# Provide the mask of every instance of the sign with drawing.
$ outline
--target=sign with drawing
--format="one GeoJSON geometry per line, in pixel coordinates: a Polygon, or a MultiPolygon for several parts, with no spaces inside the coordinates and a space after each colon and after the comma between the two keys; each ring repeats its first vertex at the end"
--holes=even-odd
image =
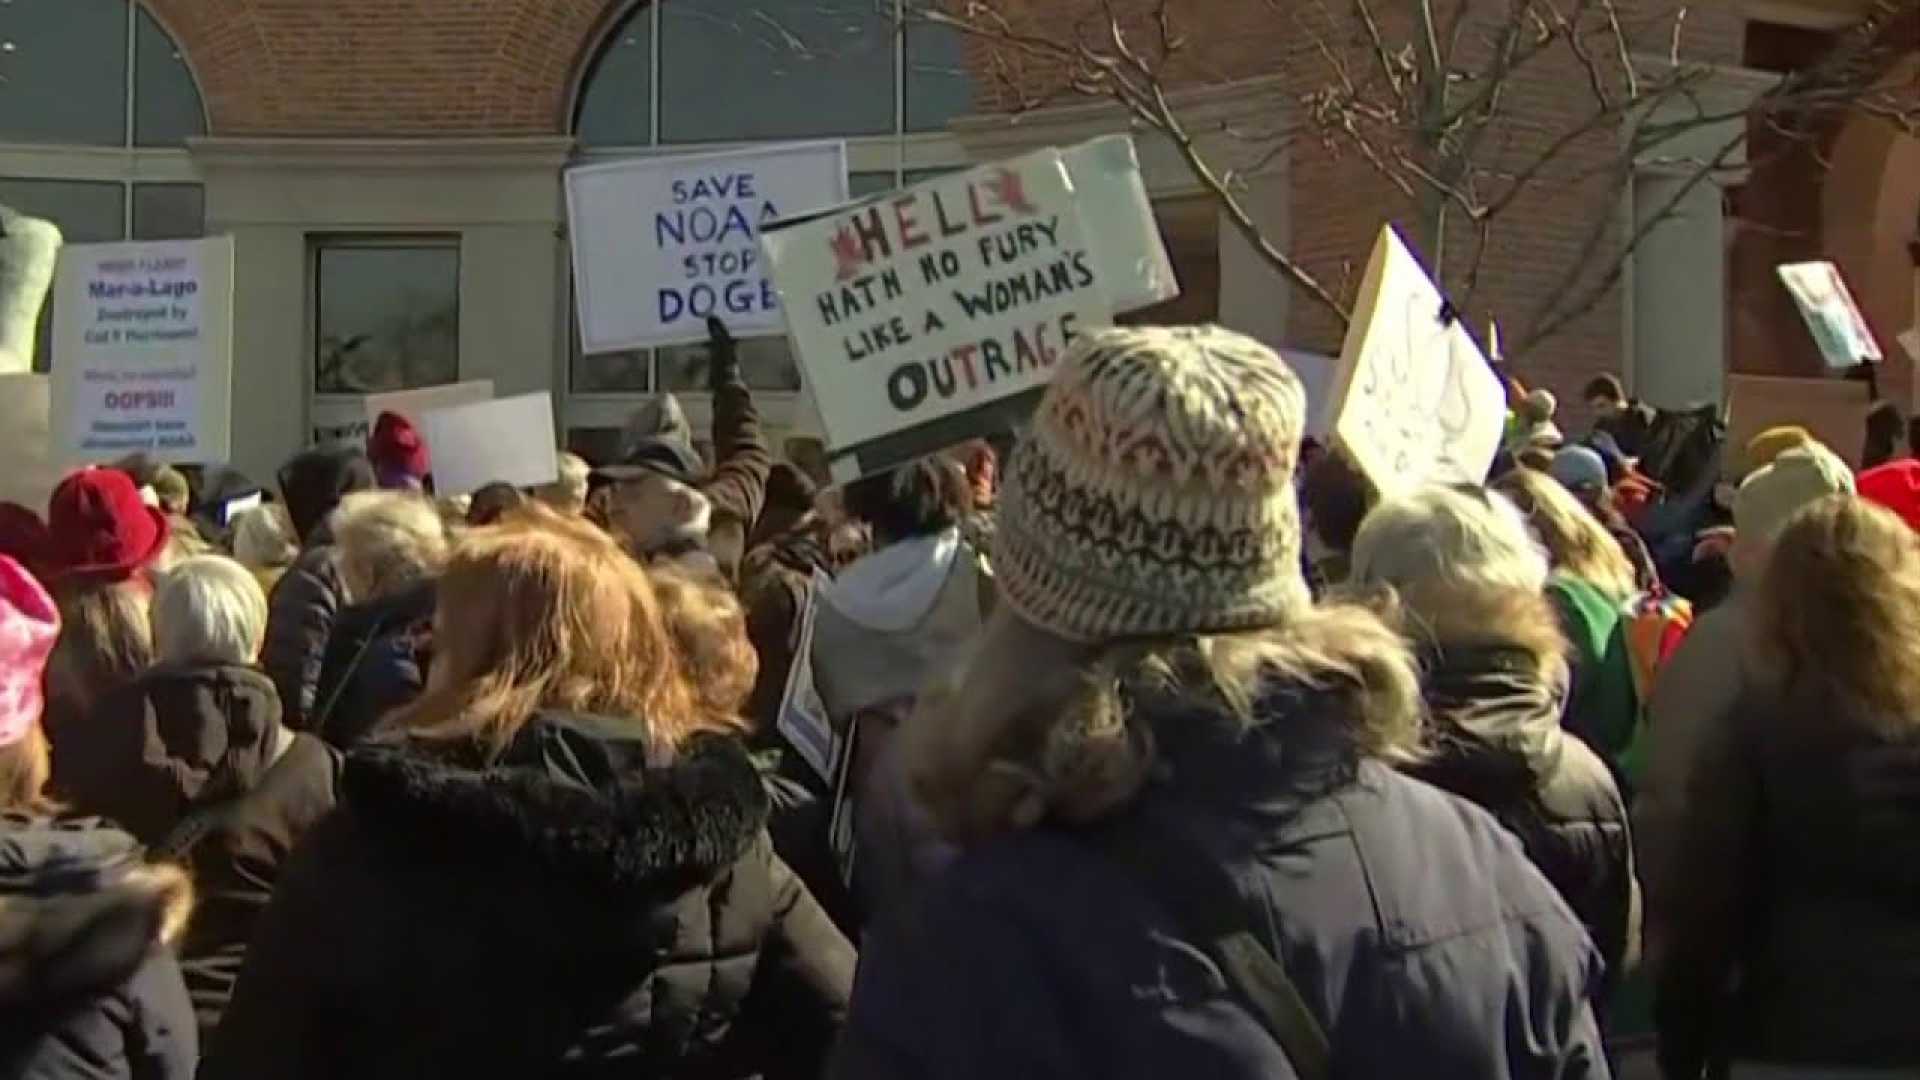
{"type": "Polygon", "coordinates": [[[1333,379],[1331,433],[1383,494],[1395,494],[1432,482],[1482,483],[1498,452],[1505,421],[1505,393],[1462,320],[1453,315],[1419,263],[1390,225],[1376,243],[1333,379]]]}
{"type": "Polygon", "coordinates": [[[1823,261],[1780,265],[1776,271],[1793,297],[1829,369],[1842,370],[1881,361],[1884,355],[1835,264],[1823,261]]]}

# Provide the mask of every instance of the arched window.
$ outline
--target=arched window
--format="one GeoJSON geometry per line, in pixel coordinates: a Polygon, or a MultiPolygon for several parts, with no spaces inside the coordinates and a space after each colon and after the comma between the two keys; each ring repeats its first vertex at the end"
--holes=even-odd
{"type": "MultiPolygon", "coordinates": [[[[910,18],[911,0],[893,0],[891,12],[873,0],[673,0],[666,4],[639,3],[612,28],[581,81],[574,119],[583,158],[678,152],[700,145],[847,138],[853,195],[882,191],[966,164],[946,124],[972,110],[972,86],[957,33],[910,18]]],[[[575,332],[569,345],[572,395],[601,395],[702,389],[705,377],[701,349],[678,348],[583,356],[575,332]]],[[[798,375],[782,338],[742,342],[743,369],[756,389],[778,393],[798,390],[798,375]]]]}
{"type": "MultiPolygon", "coordinates": [[[[5,0],[0,3],[0,204],[56,222],[71,243],[198,237],[204,230],[204,196],[185,149],[185,140],[207,132],[201,95],[179,47],[144,6],[124,0],[5,0]]],[[[35,365],[45,370],[50,319],[43,314],[35,365]]]]}

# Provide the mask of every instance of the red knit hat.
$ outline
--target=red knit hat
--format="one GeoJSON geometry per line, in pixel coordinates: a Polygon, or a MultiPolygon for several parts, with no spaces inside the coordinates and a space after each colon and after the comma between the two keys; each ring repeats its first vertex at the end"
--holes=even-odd
{"type": "Polygon", "coordinates": [[[48,568],[52,577],[93,576],[114,579],[126,579],[158,557],[169,539],[170,527],[164,512],[146,505],[128,474],[114,469],[88,468],[70,475],[53,491],[48,514],[49,541],[48,568]]]}
{"type": "Polygon", "coordinates": [[[1920,530],[1920,462],[1913,459],[1901,459],[1861,472],[1857,479],[1857,490],[1861,497],[1896,513],[1913,529],[1920,530]]]}
{"type": "Polygon", "coordinates": [[[378,418],[368,442],[368,455],[383,483],[395,473],[417,481],[425,479],[431,471],[430,452],[422,436],[408,418],[393,412],[383,412],[378,418]]]}
{"type": "Polygon", "coordinates": [[[15,560],[0,555],[0,748],[20,741],[41,717],[44,703],[43,676],[46,665],[59,633],[60,621],[55,604],[40,583],[15,560]]]}

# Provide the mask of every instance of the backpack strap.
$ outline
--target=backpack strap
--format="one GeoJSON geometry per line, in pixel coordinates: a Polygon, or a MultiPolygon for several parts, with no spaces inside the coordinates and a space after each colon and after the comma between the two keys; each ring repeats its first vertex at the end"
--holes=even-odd
{"type": "Polygon", "coordinates": [[[1192,844],[1145,815],[1136,813],[1097,833],[1097,845],[1112,860],[1129,871],[1136,884],[1153,897],[1198,948],[1216,964],[1235,999],[1275,1040],[1301,1080],[1325,1080],[1332,1074],[1329,1039],[1279,960],[1254,936],[1244,915],[1244,904],[1225,870],[1201,857],[1192,844]]]}

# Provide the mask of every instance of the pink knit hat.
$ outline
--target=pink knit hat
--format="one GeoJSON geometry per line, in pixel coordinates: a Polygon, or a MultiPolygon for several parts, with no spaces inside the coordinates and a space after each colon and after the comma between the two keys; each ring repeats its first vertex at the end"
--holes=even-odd
{"type": "Polygon", "coordinates": [[[41,584],[14,559],[0,555],[0,748],[22,740],[41,717],[44,702],[43,677],[46,664],[59,633],[60,619],[53,601],[41,584]]]}

